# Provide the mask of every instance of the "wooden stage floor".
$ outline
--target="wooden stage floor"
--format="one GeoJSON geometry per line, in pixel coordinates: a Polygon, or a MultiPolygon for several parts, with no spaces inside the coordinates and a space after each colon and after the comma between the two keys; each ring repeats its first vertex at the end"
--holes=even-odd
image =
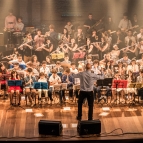
{"type": "MultiPolygon", "coordinates": [[[[9,104],[9,100],[0,99],[0,140],[23,140],[39,141],[43,140],[50,141],[84,141],[88,142],[91,140],[103,141],[106,140],[120,140],[118,141],[124,140],[143,139],[143,128],[143,108],[140,106],[129,108],[128,106],[104,108],[96,104],[94,106],[94,119],[100,119],[101,123],[101,133],[107,133],[111,132],[115,130],[113,133],[109,134],[111,136],[106,136],[107,134],[102,134],[99,137],[95,136],[88,136],[84,138],[80,137],[77,133],[77,122],[76,118],[77,112],[77,106],[75,103],[74,105],[68,104],[63,107],[56,105],[49,106],[51,105],[46,105],[41,108],[36,107],[32,108],[25,106],[24,100],[22,101],[22,105],[26,110],[19,107],[13,107],[7,110],[10,106],[9,104]],[[49,136],[45,138],[40,138],[38,131],[38,123],[41,119],[44,120],[54,120],[62,122],[63,126],[62,136],[57,137],[53,137],[49,136]],[[134,134],[117,135],[122,133],[121,130],[122,129],[124,133],[136,133],[134,134]]],[[[83,105],[83,120],[87,120],[87,114],[88,110],[87,106],[83,105]]]]}

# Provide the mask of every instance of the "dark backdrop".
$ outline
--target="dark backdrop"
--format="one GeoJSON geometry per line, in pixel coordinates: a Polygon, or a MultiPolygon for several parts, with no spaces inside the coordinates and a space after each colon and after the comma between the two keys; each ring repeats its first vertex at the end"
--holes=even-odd
{"type": "Polygon", "coordinates": [[[37,27],[37,28],[42,26],[47,27],[51,24],[55,24],[56,31],[61,32],[63,27],[69,19],[70,20],[71,20],[75,26],[82,25],[87,17],[88,13],[92,13],[94,18],[94,19],[98,20],[104,16],[105,18],[109,16],[111,16],[116,24],[117,26],[119,22],[119,21],[122,17],[124,12],[128,11],[130,17],[130,19],[135,12],[137,14],[139,19],[143,20],[142,14],[143,4],[143,0],[0,0],[0,32],[3,32],[4,24],[4,20],[5,18],[8,14],[8,10],[12,8],[14,11],[14,15],[17,16],[22,16],[25,26],[32,26],[37,27]]]}

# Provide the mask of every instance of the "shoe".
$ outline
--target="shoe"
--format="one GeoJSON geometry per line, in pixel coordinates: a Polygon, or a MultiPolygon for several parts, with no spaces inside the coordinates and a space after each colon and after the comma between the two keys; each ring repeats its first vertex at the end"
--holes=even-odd
{"type": "Polygon", "coordinates": [[[9,104],[12,106],[15,104],[11,103],[9,104]]]}
{"type": "Polygon", "coordinates": [[[67,98],[63,97],[64,102],[67,100],[65,99],[67,98]]]}
{"type": "Polygon", "coordinates": [[[33,107],[34,105],[34,103],[32,102],[30,102],[31,105],[29,106],[33,107]]]}
{"type": "Polygon", "coordinates": [[[99,98],[98,101],[98,103],[103,99],[101,98],[99,98]]]}
{"type": "Polygon", "coordinates": [[[31,106],[32,107],[35,105],[32,103],[31,106]]]}
{"type": "Polygon", "coordinates": [[[104,102],[107,103],[107,99],[105,98],[104,97],[104,102]]]}
{"type": "Polygon", "coordinates": [[[78,121],[82,120],[80,119],[82,118],[77,116],[76,118],[78,121]]]}
{"type": "MultiPolygon", "coordinates": [[[[42,104],[42,102],[43,101],[39,100],[39,104],[42,104]]],[[[46,102],[46,101],[45,100],[45,102],[46,102]]]]}
{"type": "Polygon", "coordinates": [[[71,97],[68,99],[71,101],[73,101],[73,98],[71,97]]]}

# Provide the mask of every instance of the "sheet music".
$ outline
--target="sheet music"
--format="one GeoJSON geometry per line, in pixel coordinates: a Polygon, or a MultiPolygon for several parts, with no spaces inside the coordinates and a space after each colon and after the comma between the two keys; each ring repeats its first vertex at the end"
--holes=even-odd
{"type": "Polygon", "coordinates": [[[67,89],[67,83],[61,83],[61,88],[63,89],[67,89]]]}
{"type": "Polygon", "coordinates": [[[80,78],[75,78],[75,83],[74,81],[75,85],[80,85],[80,78]]]}

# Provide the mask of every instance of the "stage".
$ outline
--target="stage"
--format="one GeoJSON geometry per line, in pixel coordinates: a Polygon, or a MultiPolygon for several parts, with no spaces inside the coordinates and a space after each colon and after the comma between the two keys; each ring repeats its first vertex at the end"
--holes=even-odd
{"type": "MultiPolygon", "coordinates": [[[[17,140],[28,141],[75,141],[84,141],[88,142],[96,140],[98,142],[111,141],[109,142],[118,141],[131,142],[135,141],[139,141],[143,140],[143,109],[140,104],[140,106],[135,106],[130,108],[127,106],[114,107],[104,106],[94,104],[94,119],[100,119],[101,123],[101,135],[99,136],[94,135],[89,135],[80,137],[77,132],[77,122],[76,118],[77,112],[77,103],[71,104],[67,103],[66,106],[62,107],[58,105],[43,105],[42,108],[36,107],[30,108],[25,106],[25,102],[26,101],[22,100],[22,106],[25,110],[19,107],[11,107],[10,109],[9,100],[5,100],[1,99],[0,102],[0,140],[7,141],[12,140],[19,141],[17,140]],[[61,136],[51,136],[43,137],[39,135],[38,130],[38,122],[41,120],[48,120],[61,121],[63,126],[63,130],[61,136]]],[[[87,120],[87,111],[88,113],[87,105],[83,105],[83,120],[87,120]]]]}

